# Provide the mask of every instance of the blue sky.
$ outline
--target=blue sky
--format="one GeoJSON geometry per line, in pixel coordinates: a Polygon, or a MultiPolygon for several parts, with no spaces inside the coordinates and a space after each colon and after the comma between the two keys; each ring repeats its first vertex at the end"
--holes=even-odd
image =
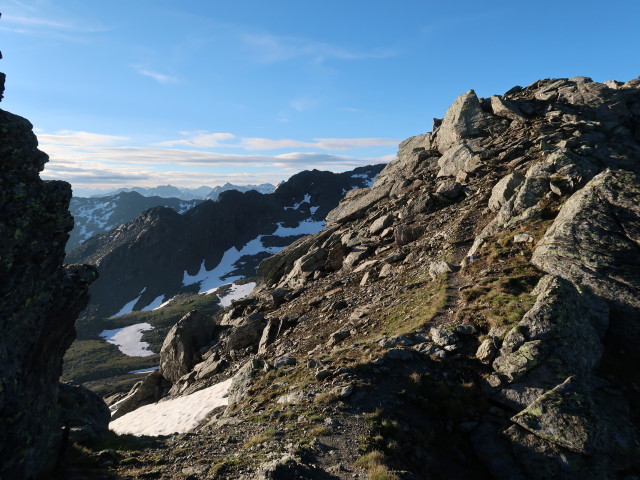
{"type": "Polygon", "coordinates": [[[637,32],[640,4],[637,0],[616,1],[566,0],[526,2],[503,1],[351,0],[313,2],[302,0],[170,1],[0,0],[0,47],[4,55],[0,68],[8,77],[2,108],[28,118],[34,124],[42,149],[52,157],[42,177],[68,180],[79,195],[93,189],[168,184],[184,186],[278,182],[303,169],[316,168],[337,171],[393,159],[400,140],[431,130],[433,117],[441,117],[456,96],[472,88],[482,97],[502,93],[515,85],[527,85],[540,78],[586,75],[598,81],[630,79],[640,75],[640,41],[637,32]]]}

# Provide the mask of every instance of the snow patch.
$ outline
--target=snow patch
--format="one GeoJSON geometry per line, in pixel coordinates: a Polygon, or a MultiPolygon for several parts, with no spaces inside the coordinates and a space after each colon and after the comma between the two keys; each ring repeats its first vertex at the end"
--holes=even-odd
{"type": "Polygon", "coordinates": [[[281,223],[278,223],[278,229],[272,235],[283,237],[297,235],[307,235],[314,234],[318,232],[323,229],[325,224],[324,220],[320,221],[306,220],[299,223],[298,227],[283,227],[281,223]]]}
{"type": "Polygon", "coordinates": [[[130,374],[138,374],[149,373],[160,369],[159,365],[154,367],[148,368],[135,370],[127,372],[130,374]]]}
{"type": "Polygon", "coordinates": [[[364,179],[368,182],[367,183],[366,187],[372,187],[378,174],[373,174],[375,175],[371,176],[368,174],[363,173],[361,174],[355,174],[351,175],[351,178],[359,178],[364,179]]]}
{"type": "Polygon", "coordinates": [[[231,305],[232,301],[240,299],[245,297],[251,293],[256,286],[256,282],[250,282],[243,285],[232,284],[231,288],[228,294],[220,297],[220,304],[223,308],[231,305]]]}
{"type": "Polygon", "coordinates": [[[285,210],[295,210],[299,209],[300,206],[305,203],[311,203],[311,198],[310,194],[306,193],[304,199],[298,203],[296,203],[292,206],[284,207],[285,210]]]}
{"type": "Polygon", "coordinates": [[[141,357],[153,355],[155,353],[149,350],[149,343],[140,341],[144,331],[154,330],[154,327],[148,323],[140,323],[122,328],[110,330],[104,330],[99,336],[104,339],[109,343],[116,345],[122,353],[128,356],[141,357]]]}
{"type": "Polygon", "coordinates": [[[158,309],[163,303],[164,294],[163,294],[154,299],[150,304],[140,310],[141,311],[149,311],[158,309]]]}
{"type": "Polygon", "coordinates": [[[149,435],[149,436],[168,435],[175,433],[186,433],[199,425],[214,408],[228,405],[227,393],[232,379],[222,382],[189,395],[176,398],[141,407],[121,417],[110,423],[110,429],[118,434],[149,435]]]}
{"type": "Polygon", "coordinates": [[[146,287],[144,287],[142,291],[139,293],[138,297],[124,305],[119,312],[112,316],[112,317],[116,317],[131,313],[132,313],[133,309],[133,308],[140,298],[146,289],[146,287]]]}

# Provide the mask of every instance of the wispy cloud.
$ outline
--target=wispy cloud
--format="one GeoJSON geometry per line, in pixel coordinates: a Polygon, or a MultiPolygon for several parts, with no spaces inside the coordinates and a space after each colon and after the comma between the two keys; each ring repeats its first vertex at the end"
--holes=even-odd
{"type": "Polygon", "coordinates": [[[230,145],[247,150],[261,151],[295,149],[346,150],[365,147],[398,145],[396,140],[369,138],[343,139],[317,138],[310,142],[285,139],[277,140],[262,138],[238,138],[230,133],[182,132],[186,139],[164,142],[165,146],[183,146],[187,148],[163,148],[159,145],[147,147],[120,145],[130,139],[118,136],[72,131],[61,131],[53,134],[38,132],[41,149],[49,154],[50,159],[42,178],[66,180],[78,188],[107,188],[115,186],[151,186],[169,183],[181,186],[215,185],[227,181],[240,184],[269,182],[276,183],[301,170],[316,169],[343,171],[360,166],[391,161],[396,155],[358,157],[313,151],[296,151],[276,154],[254,153],[240,154],[190,148],[211,145],[217,147],[230,145]]]}
{"type": "Polygon", "coordinates": [[[184,146],[198,148],[238,148],[250,151],[264,151],[298,149],[317,149],[331,151],[353,150],[362,148],[385,147],[396,147],[401,140],[385,138],[315,138],[310,141],[304,141],[292,139],[274,139],[258,137],[238,137],[230,133],[211,133],[204,131],[191,132],[179,132],[188,138],[160,142],[153,145],[159,147],[176,147],[184,146]]]}
{"type": "Polygon", "coordinates": [[[178,78],[176,77],[160,73],[150,69],[141,66],[137,66],[133,65],[134,68],[140,75],[152,78],[154,80],[159,83],[164,84],[171,84],[178,83],[178,78]]]}
{"type": "Polygon", "coordinates": [[[45,144],[61,145],[82,146],[82,147],[111,145],[118,142],[129,140],[127,137],[114,136],[87,132],[66,130],[63,130],[53,134],[36,133],[40,143],[45,144]]]}
{"type": "Polygon", "coordinates": [[[187,146],[201,148],[228,147],[233,145],[223,143],[227,140],[231,140],[236,138],[236,136],[230,133],[221,133],[217,132],[213,133],[209,133],[205,131],[199,131],[195,132],[180,132],[180,134],[190,137],[185,139],[177,140],[165,141],[154,144],[154,146],[166,147],[179,146],[187,146]]]}
{"type": "Polygon", "coordinates": [[[322,62],[329,59],[346,60],[381,59],[397,55],[397,51],[392,48],[361,49],[345,47],[300,37],[274,35],[267,33],[245,33],[241,35],[242,42],[254,52],[259,60],[267,63],[291,60],[297,58],[308,58],[316,62],[322,62]]]}
{"type": "Polygon", "coordinates": [[[92,33],[103,32],[107,30],[105,27],[88,19],[81,19],[65,18],[64,20],[57,18],[61,15],[19,2],[12,1],[11,4],[3,8],[0,24],[1,29],[22,33],[35,33],[39,34],[56,33],[92,33]]]}

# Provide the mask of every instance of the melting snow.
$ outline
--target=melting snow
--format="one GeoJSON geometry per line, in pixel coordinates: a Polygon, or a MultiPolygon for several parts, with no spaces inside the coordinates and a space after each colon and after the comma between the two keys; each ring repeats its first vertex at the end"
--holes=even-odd
{"type": "Polygon", "coordinates": [[[295,235],[305,235],[314,234],[320,231],[324,227],[325,221],[318,221],[306,220],[299,223],[298,227],[283,227],[279,222],[278,229],[272,235],[284,237],[295,235]]]}
{"type": "Polygon", "coordinates": [[[149,311],[158,309],[162,305],[164,305],[162,301],[163,301],[164,295],[161,295],[156,298],[148,305],[140,310],[141,311],[149,311]]]}
{"type": "Polygon", "coordinates": [[[155,353],[149,350],[149,343],[140,341],[144,331],[153,330],[154,327],[148,323],[140,323],[123,328],[111,330],[105,330],[99,335],[109,343],[116,345],[122,353],[128,356],[132,356],[141,357],[153,355],[155,353]]]}
{"type": "Polygon", "coordinates": [[[130,374],[138,374],[149,373],[160,369],[159,365],[154,367],[148,368],[135,370],[127,372],[130,374]]]}
{"type": "Polygon", "coordinates": [[[132,313],[134,305],[136,304],[146,289],[146,287],[144,287],[142,291],[139,293],[138,297],[124,305],[120,311],[114,315],[112,317],[116,317],[131,313],[132,313]]]}
{"type": "Polygon", "coordinates": [[[302,201],[293,205],[294,206],[284,207],[285,210],[291,210],[289,209],[296,210],[304,203],[311,203],[311,198],[310,194],[307,193],[302,201]]]}
{"type": "MultiPolygon", "coordinates": [[[[214,292],[219,287],[244,277],[231,274],[237,268],[241,258],[244,256],[250,256],[265,252],[273,255],[285,247],[267,247],[263,245],[262,240],[263,234],[245,244],[239,251],[236,247],[232,247],[225,252],[218,265],[213,269],[208,271],[205,267],[205,261],[203,260],[199,270],[195,275],[189,275],[187,271],[184,272],[183,281],[184,286],[200,283],[199,294],[209,294],[214,292]]],[[[324,227],[325,221],[318,221],[306,220],[299,223],[297,227],[283,227],[281,223],[278,223],[278,229],[271,235],[275,236],[286,237],[296,235],[305,235],[314,234],[320,231],[324,227]]]]}
{"type": "Polygon", "coordinates": [[[227,393],[232,380],[227,380],[189,395],[176,398],[141,407],[121,417],[110,423],[110,429],[119,434],[147,435],[151,436],[168,435],[175,433],[184,433],[198,426],[213,409],[228,404],[227,393]]]}
{"type": "Polygon", "coordinates": [[[250,282],[243,285],[232,284],[230,291],[228,294],[220,297],[220,306],[225,307],[230,306],[233,300],[237,300],[243,298],[251,293],[256,286],[256,282],[250,282]]]}

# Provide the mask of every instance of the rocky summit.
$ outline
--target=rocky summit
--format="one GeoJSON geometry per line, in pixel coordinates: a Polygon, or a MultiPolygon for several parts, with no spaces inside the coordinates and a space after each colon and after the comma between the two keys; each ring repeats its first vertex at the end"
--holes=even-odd
{"type": "MultiPolygon", "coordinates": [[[[401,142],[396,160],[387,165],[370,187],[352,190],[326,215],[327,225],[321,232],[300,238],[259,265],[260,285],[249,295],[212,315],[191,311],[172,329],[162,345],[159,367],[127,392],[109,397],[113,431],[138,437],[113,436],[111,447],[83,440],[80,464],[69,458],[60,468],[75,477],[185,479],[496,479],[500,480],[587,479],[637,479],[640,475],[640,356],[637,349],[640,316],[640,79],[602,84],[585,77],[543,80],[488,98],[480,98],[471,90],[456,99],[443,118],[434,120],[433,130],[401,142]]],[[[175,212],[156,208],[137,221],[160,225],[179,216],[175,212]]],[[[8,277],[26,292],[40,277],[21,272],[8,277]]],[[[138,236],[149,249],[167,233],[159,229],[153,237],[138,236]]],[[[287,205],[301,204],[301,194],[284,189],[287,205]]],[[[31,250],[15,258],[31,267],[36,263],[31,250]]],[[[218,207],[205,202],[189,212],[218,207]]],[[[136,237],[124,227],[113,234],[136,237]]],[[[26,185],[39,184],[33,173],[26,185]]]]}
{"type": "Polygon", "coordinates": [[[194,311],[181,320],[163,343],[159,368],[127,394],[111,398],[115,431],[159,436],[152,445],[143,440],[102,463],[117,478],[336,479],[636,479],[640,473],[640,377],[638,348],[640,305],[640,79],[601,84],[584,77],[542,80],[489,98],[480,98],[471,90],[457,98],[442,119],[435,119],[433,131],[401,142],[396,160],[387,165],[371,187],[353,190],[328,215],[325,230],[300,239],[259,265],[260,285],[249,295],[209,318],[194,311]],[[170,405],[191,405],[206,395],[212,405],[193,426],[165,428],[170,405]],[[154,417],[148,405],[162,398],[163,415],[154,417]],[[229,393],[222,405],[213,400],[222,388],[229,393]]]}
{"type": "Polygon", "coordinates": [[[66,241],[74,222],[67,208],[71,197],[71,186],[65,182],[40,180],[39,174],[48,158],[38,147],[31,123],[21,117],[0,109],[0,328],[2,332],[0,349],[0,479],[50,478],[49,473],[61,457],[64,436],[74,435],[88,425],[80,421],[76,421],[68,415],[73,410],[80,417],[83,403],[96,402],[95,411],[103,410],[102,420],[95,424],[97,430],[106,429],[108,417],[104,417],[105,407],[101,399],[80,387],[59,386],[63,355],[75,337],[74,321],[88,302],[88,285],[97,278],[95,268],[82,265],[63,265],[66,241]],[[67,430],[63,436],[63,424],[67,430]]]}

